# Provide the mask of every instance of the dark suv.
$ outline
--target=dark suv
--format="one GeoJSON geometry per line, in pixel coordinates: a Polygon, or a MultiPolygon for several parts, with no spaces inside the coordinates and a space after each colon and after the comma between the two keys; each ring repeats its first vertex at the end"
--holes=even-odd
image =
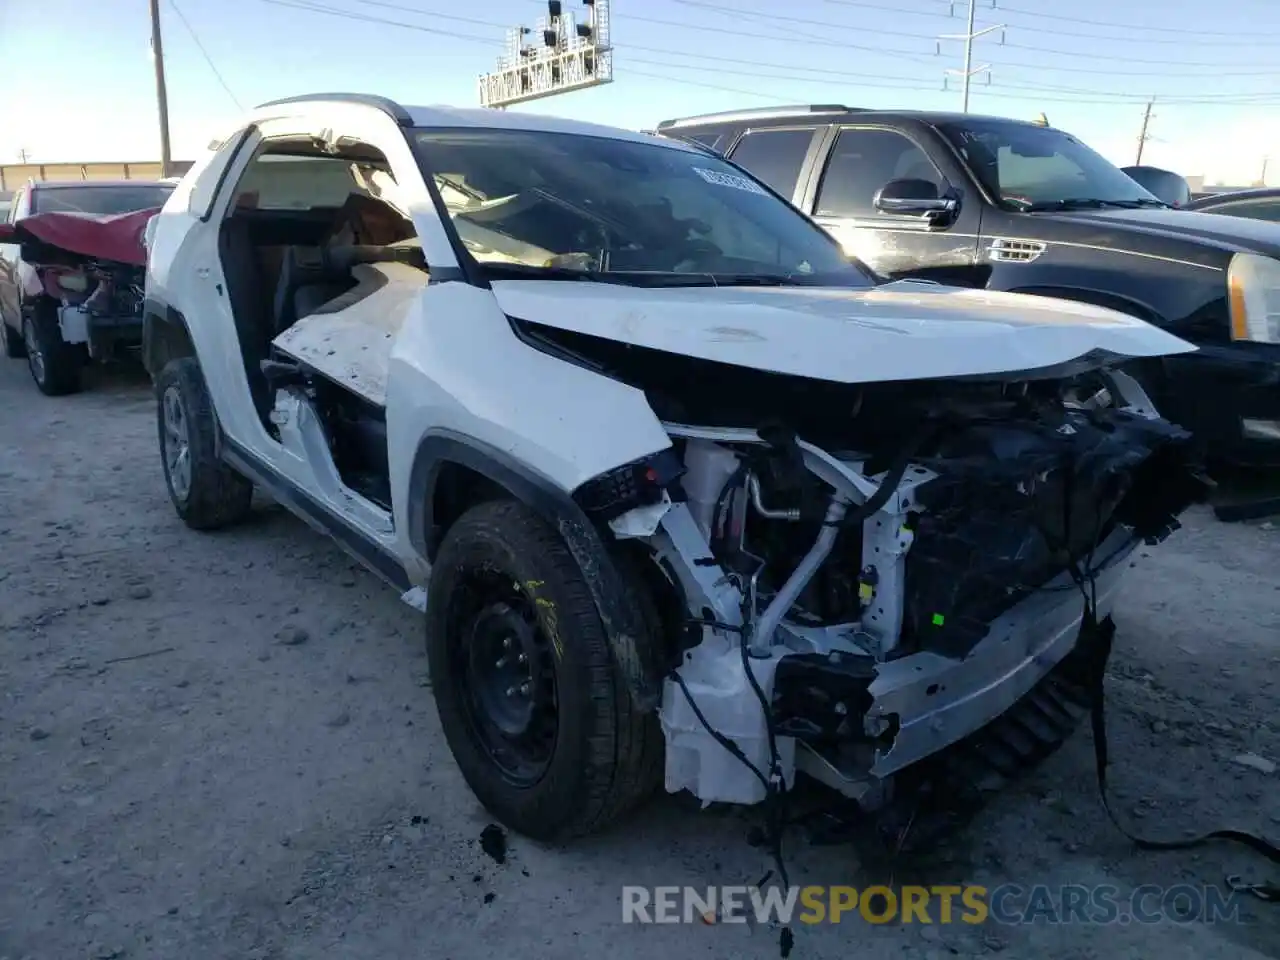
{"type": "Polygon", "coordinates": [[[863,110],[834,104],[733,112],[662,122],[658,135],[700,143],[752,173],[826,228],[855,257],[885,276],[933,279],[942,283],[1059,297],[1110,307],[1146,319],[1198,345],[1200,350],[1135,369],[1164,414],[1190,428],[1215,458],[1257,464],[1280,464],[1280,225],[1173,209],[1076,138],[1052,127],[1006,119],[932,112],[863,110]]]}

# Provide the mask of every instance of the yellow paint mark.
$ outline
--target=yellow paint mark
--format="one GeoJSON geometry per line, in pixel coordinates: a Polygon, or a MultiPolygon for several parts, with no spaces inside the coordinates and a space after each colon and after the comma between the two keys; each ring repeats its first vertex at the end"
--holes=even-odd
{"type": "Polygon", "coordinates": [[[542,614],[543,626],[550,639],[557,659],[563,661],[563,647],[558,628],[558,613],[554,603],[546,598],[535,598],[535,604],[542,614]]]}

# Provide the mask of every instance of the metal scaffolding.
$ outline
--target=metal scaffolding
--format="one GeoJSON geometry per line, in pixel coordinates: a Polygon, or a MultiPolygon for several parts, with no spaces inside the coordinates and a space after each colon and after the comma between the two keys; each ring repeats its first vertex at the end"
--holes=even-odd
{"type": "Polygon", "coordinates": [[[572,13],[564,13],[560,0],[549,0],[547,15],[538,19],[534,28],[518,27],[508,32],[505,51],[498,61],[497,69],[479,78],[480,103],[484,107],[501,108],[566,92],[612,82],[612,49],[610,41],[608,0],[582,0],[586,16],[585,22],[579,22],[572,13]]]}

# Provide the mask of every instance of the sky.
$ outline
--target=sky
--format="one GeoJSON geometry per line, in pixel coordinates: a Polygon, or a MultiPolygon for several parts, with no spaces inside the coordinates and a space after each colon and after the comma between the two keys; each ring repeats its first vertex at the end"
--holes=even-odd
{"type": "MultiPolygon", "coordinates": [[[[1044,112],[1051,124],[1079,136],[1119,166],[1135,162],[1146,102],[1155,97],[1142,161],[1233,186],[1257,181],[1269,156],[1267,181],[1280,185],[1280,0],[977,0],[976,30],[998,27],[973,42],[973,68],[991,65],[971,80],[970,112],[1032,119],[1044,112]]],[[[514,108],[642,129],[666,118],[729,109],[815,102],[884,107],[960,110],[965,43],[938,37],[966,33],[966,0],[611,0],[614,82],[514,108]]],[[[534,0],[160,0],[173,158],[191,159],[244,108],[278,97],[321,91],[375,92],[409,104],[478,105],[477,76],[494,69],[508,27],[534,24],[547,4],[534,0]]],[[[157,160],[160,154],[148,0],[0,0],[0,161],[157,160]]],[[[582,0],[562,0],[566,12],[582,12],[582,0]]]]}

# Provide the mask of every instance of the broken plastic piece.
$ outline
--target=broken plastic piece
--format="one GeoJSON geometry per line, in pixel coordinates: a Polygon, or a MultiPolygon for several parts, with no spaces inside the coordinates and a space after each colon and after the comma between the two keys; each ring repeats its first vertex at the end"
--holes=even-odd
{"type": "Polygon", "coordinates": [[[609,526],[619,539],[646,537],[651,536],[656,532],[663,517],[671,509],[672,503],[669,495],[663,490],[662,500],[657,503],[634,508],[610,521],[609,526]]]}

